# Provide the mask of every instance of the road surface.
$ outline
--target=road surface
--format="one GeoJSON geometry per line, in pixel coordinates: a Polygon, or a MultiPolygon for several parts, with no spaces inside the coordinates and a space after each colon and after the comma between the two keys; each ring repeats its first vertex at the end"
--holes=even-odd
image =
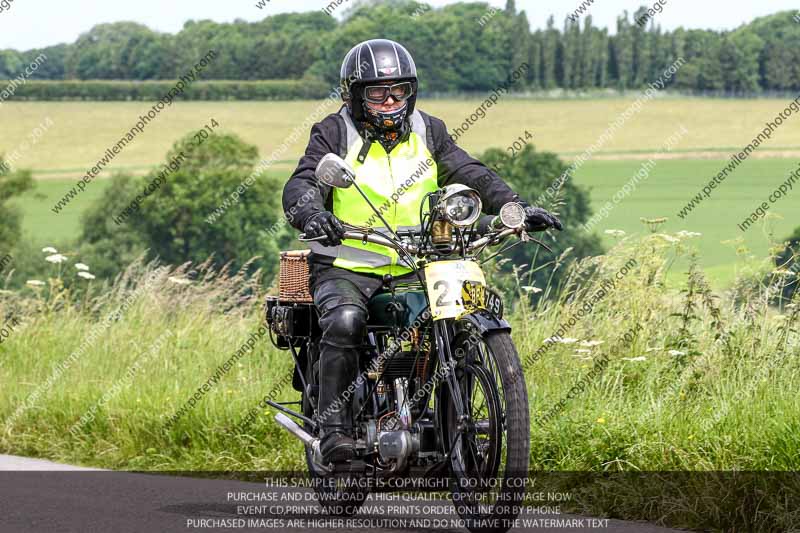
{"type": "MultiPolygon", "coordinates": [[[[349,521],[325,515],[317,505],[309,488],[269,487],[262,483],[108,471],[69,466],[42,460],[0,455],[0,532],[29,533],[56,532],[149,533],[172,532],[249,532],[312,531],[321,532],[372,531],[401,532],[408,531],[448,533],[466,531],[459,528],[451,503],[427,495],[413,501],[403,501],[398,493],[371,494],[364,506],[365,513],[349,521]],[[289,497],[302,499],[293,502],[289,497]]],[[[678,531],[642,523],[590,518],[560,513],[557,502],[545,502],[539,507],[526,508],[513,532],[543,531],[563,533],[592,531],[634,533],[662,533],[678,531]]]]}

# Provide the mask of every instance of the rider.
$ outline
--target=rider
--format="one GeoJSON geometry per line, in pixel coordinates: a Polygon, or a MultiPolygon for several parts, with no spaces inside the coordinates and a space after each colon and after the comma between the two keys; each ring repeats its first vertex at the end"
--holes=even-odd
{"type": "Polygon", "coordinates": [[[384,276],[401,277],[410,273],[392,249],[371,243],[341,239],[345,229],[341,222],[382,230],[383,224],[353,186],[343,189],[332,188],[314,174],[317,163],[327,153],[338,154],[354,168],[358,184],[394,230],[419,226],[419,208],[424,195],[448,184],[461,183],[478,191],[487,214],[497,214],[504,203],[516,201],[526,207],[526,229],[563,228],[557,216],[521,200],[497,174],[459,148],[451,139],[442,120],[415,109],[418,79],[414,59],[403,46],[390,40],[374,39],[355,45],[345,57],[340,69],[342,108],[313,125],[305,153],[283,190],[283,208],[290,223],[310,238],[319,237],[323,240],[310,242],[310,286],[315,304],[320,314],[319,412],[322,429],[321,450],[325,463],[346,461],[354,458],[350,384],[356,380],[358,365],[355,349],[361,344],[367,319],[367,302],[384,284],[384,276]]]}

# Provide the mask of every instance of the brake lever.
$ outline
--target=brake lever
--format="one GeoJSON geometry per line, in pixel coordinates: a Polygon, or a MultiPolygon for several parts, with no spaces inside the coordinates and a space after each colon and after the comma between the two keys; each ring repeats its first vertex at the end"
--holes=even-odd
{"type": "Polygon", "coordinates": [[[298,241],[303,242],[310,242],[319,241],[327,238],[327,235],[322,235],[317,237],[311,238],[307,238],[305,237],[305,233],[301,233],[298,237],[298,241]]]}
{"type": "Polygon", "coordinates": [[[533,242],[541,246],[551,253],[554,253],[551,248],[541,241],[533,237],[527,232],[523,230],[520,237],[523,242],[533,242]]]}

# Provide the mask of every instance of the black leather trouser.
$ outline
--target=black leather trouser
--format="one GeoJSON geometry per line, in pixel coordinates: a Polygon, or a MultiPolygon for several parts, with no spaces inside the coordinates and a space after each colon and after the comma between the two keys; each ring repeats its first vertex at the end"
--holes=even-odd
{"type": "Polygon", "coordinates": [[[319,324],[322,331],[320,346],[319,387],[319,400],[318,411],[324,435],[336,430],[352,434],[352,399],[355,389],[355,382],[358,376],[358,355],[356,348],[362,344],[367,320],[367,305],[368,297],[352,279],[329,277],[322,280],[313,287],[313,300],[320,314],[319,324]]]}

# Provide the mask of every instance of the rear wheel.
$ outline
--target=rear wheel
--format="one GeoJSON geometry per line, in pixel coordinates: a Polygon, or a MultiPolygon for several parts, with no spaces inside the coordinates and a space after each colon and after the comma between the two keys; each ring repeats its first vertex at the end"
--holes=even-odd
{"type": "Polygon", "coordinates": [[[475,532],[504,532],[511,528],[519,513],[524,496],[529,463],[530,431],[527,391],[519,357],[510,335],[505,332],[492,332],[484,337],[471,330],[471,325],[465,325],[457,330],[451,349],[458,362],[455,373],[466,417],[459,420],[447,383],[442,384],[441,425],[445,451],[449,451],[450,466],[455,479],[453,483],[453,502],[459,515],[469,530],[475,532]]]}

